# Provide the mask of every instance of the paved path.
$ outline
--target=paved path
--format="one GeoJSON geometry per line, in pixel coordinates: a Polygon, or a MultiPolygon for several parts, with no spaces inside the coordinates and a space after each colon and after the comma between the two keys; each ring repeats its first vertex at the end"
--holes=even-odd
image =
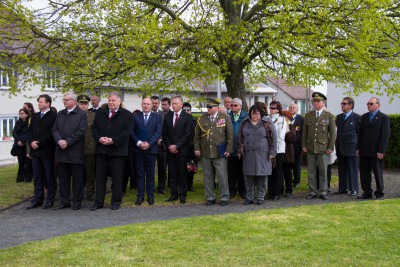
{"type": "MultiPolygon", "coordinates": [[[[178,218],[231,213],[239,213],[263,209],[267,209],[305,205],[312,205],[353,201],[359,201],[352,197],[345,195],[336,195],[330,194],[329,199],[325,201],[318,199],[306,200],[304,192],[300,194],[295,194],[293,198],[283,198],[278,201],[266,201],[263,206],[254,205],[244,206],[240,200],[232,202],[227,206],[223,207],[216,205],[208,207],[203,204],[193,205],[183,205],[163,206],[124,208],[115,211],[105,208],[93,212],[89,211],[91,202],[84,202],[82,209],[78,211],[66,210],[44,210],[40,208],[29,210],[24,209],[29,203],[23,203],[5,211],[0,212],[0,249],[19,245],[27,242],[47,239],[66,234],[99,228],[160,220],[165,220],[178,218]]],[[[385,198],[391,198],[400,197],[400,174],[392,172],[385,172],[386,190],[385,198]]]]}

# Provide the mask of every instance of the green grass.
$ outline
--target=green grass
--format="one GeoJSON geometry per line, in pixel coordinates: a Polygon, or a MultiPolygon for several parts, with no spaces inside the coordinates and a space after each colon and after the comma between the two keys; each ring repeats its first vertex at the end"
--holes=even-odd
{"type": "Polygon", "coordinates": [[[16,183],[17,172],[18,168],[16,164],[12,166],[0,167],[0,209],[2,209],[20,202],[32,196],[33,196],[33,183],[16,183]]]}
{"type": "Polygon", "coordinates": [[[265,210],[236,214],[197,217],[128,225],[72,234],[43,241],[30,243],[0,251],[0,266],[160,266],[332,266],[398,266],[400,262],[400,199],[391,200],[355,202],[314,206],[305,206],[282,209],[265,210]]]}
{"type": "MultiPolygon", "coordinates": [[[[0,168],[0,209],[10,206],[33,196],[34,191],[33,187],[33,183],[15,183],[17,170],[17,165],[0,168]]],[[[205,202],[203,175],[201,168],[196,174],[194,180],[194,188],[195,192],[188,192],[187,199],[187,204],[197,204],[205,202]]],[[[172,203],[168,202],[168,203],[164,201],[169,198],[170,194],[169,188],[166,188],[166,195],[155,194],[155,205],[162,206],[180,205],[178,201],[172,203]]],[[[137,194],[136,190],[129,190],[128,188],[127,195],[123,198],[122,207],[135,207],[135,202],[137,198],[136,194],[137,194]]],[[[307,181],[307,172],[302,170],[302,178],[300,186],[298,188],[294,188],[294,193],[304,193],[308,190],[307,181]]],[[[105,202],[106,205],[110,205],[111,194],[107,194],[105,202]]],[[[332,184],[337,184],[337,176],[332,176],[332,184]]],[[[144,202],[143,207],[148,206],[147,202],[144,202]]],[[[240,200],[240,197],[237,195],[235,200],[240,200]]],[[[156,178],[156,185],[157,183],[157,176],[156,178]]]]}

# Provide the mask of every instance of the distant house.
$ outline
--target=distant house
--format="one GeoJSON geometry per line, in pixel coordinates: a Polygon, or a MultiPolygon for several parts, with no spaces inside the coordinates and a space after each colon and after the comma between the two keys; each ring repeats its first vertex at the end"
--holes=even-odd
{"type": "Polygon", "coordinates": [[[305,114],[307,110],[307,98],[308,100],[313,92],[305,87],[298,85],[292,85],[285,80],[281,78],[273,77],[266,77],[265,83],[270,87],[276,90],[277,92],[274,100],[279,101],[282,105],[283,109],[287,109],[288,106],[292,103],[296,103],[299,107],[299,111],[301,114],[305,114]]]}

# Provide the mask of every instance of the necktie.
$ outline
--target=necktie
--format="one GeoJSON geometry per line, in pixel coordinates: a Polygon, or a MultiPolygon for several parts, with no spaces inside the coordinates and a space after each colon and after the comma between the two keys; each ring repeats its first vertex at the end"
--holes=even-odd
{"type": "Polygon", "coordinates": [[[111,111],[111,117],[110,115],[109,120],[111,120],[111,118],[115,115],[115,111],[111,111]]]}
{"type": "Polygon", "coordinates": [[[145,127],[147,124],[148,119],[147,116],[149,115],[145,114],[144,117],[145,115],[144,122],[145,127]]]}
{"type": "Polygon", "coordinates": [[[178,116],[179,116],[177,112],[175,115],[175,119],[173,127],[175,127],[178,120],[178,116]]]}
{"type": "Polygon", "coordinates": [[[374,117],[374,114],[372,112],[369,117],[369,121],[372,121],[374,117]]]}
{"type": "Polygon", "coordinates": [[[44,115],[44,112],[41,112],[40,117],[42,119],[44,115]]]}
{"type": "Polygon", "coordinates": [[[320,116],[318,111],[316,111],[316,118],[319,119],[319,115],[320,116]]]}

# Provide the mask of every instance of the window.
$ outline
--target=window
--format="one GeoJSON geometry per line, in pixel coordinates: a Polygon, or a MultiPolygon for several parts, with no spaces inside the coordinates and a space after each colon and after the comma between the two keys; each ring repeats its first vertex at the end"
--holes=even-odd
{"type": "Polygon", "coordinates": [[[59,71],[55,70],[45,70],[44,73],[44,77],[45,89],[50,90],[54,90],[58,88],[59,76],[59,71]]]}
{"type": "Polygon", "coordinates": [[[18,117],[3,117],[1,118],[0,119],[0,127],[1,131],[0,134],[1,139],[4,140],[8,137],[12,137],[12,133],[15,123],[18,119],[18,117]]]}
{"type": "Polygon", "coordinates": [[[13,77],[17,77],[17,73],[15,71],[14,73],[10,70],[0,70],[0,88],[3,89],[8,89],[10,86],[10,81],[13,77]]]}

